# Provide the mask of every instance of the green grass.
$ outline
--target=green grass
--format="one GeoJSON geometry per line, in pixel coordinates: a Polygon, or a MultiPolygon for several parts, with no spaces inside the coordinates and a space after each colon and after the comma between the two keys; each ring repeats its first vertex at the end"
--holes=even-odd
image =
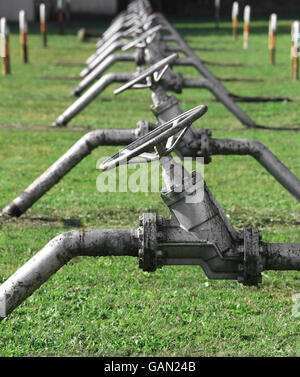
{"type": "MultiPolygon", "coordinates": [[[[300,277],[298,272],[263,272],[263,283],[258,287],[245,287],[234,281],[209,281],[199,267],[166,267],[152,274],[142,272],[133,258],[77,258],[64,267],[0,324],[0,356],[275,356],[300,356],[300,338],[299,319],[292,316],[292,294],[300,292],[300,277]]],[[[78,81],[43,79],[45,75],[78,75],[80,68],[55,66],[57,61],[65,60],[82,62],[95,51],[94,44],[79,43],[74,32],[82,25],[99,34],[107,25],[103,23],[76,22],[65,36],[56,35],[56,25],[50,25],[49,48],[43,49],[37,25],[30,28],[29,46],[30,64],[21,65],[17,29],[12,26],[11,46],[12,76],[0,77],[0,171],[1,177],[0,206],[4,207],[85,133],[75,130],[76,125],[98,128],[133,128],[139,119],[155,120],[149,109],[151,96],[149,91],[132,91],[114,97],[112,93],[116,85],[109,88],[71,122],[72,129],[62,132],[47,128],[73,100],[67,97],[78,81]],[[23,125],[22,129],[8,128],[7,125],[23,125]],[[41,128],[32,130],[32,124],[41,128]]],[[[113,154],[118,148],[107,147],[97,149],[19,219],[0,220],[0,283],[5,280],[56,235],[71,229],[86,228],[124,228],[137,227],[139,214],[152,211],[168,217],[168,212],[157,193],[100,194],[96,189],[96,163],[99,158],[113,154]]],[[[208,66],[218,77],[263,78],[263,82],[229,82],[224,84],[234,93],[248,96],[291,96],[296,102],[270,103],[245,103],[239,105],[259,124],[277,126],[300,124],[299,83],[290,79],[290,26],[292,19],[280,19],[277,43],[277,64],[273,68],[268,61],[267,18],[252,22],[249,49],[243,51],[241,35],[237,43],[232,42],[230,22],[223,22],[217,32],[213,23],[199,19],[171,19],[192,47],[207,49],[197,53],[206,61],[243,63],[242,67],[208,66]],[[218,51],[206,51],[213,46],[218,51]]],[[[263,240],[270,242],[299,242],[300,207],[298,202],[250,157],[217,156],[205,169],[205,179],[237,230],[247,226],[259,227],[263,232],[263,240]]],[[[212,129],[214,137],[245,137],[259,140],[265,144],[300,178],[299,152],[300,133],[247,130],[207,91],[190,89],[178,96],[185,111],[201,103],[207,104],[210,111],[195,125],[212,129]]],[[[110,71],[134,71],[134,64],[122,63],[114,66],[110,71]]],[[[191,68],[179,68],[187,77],[197,77],[197,72],[191,68]]]]}

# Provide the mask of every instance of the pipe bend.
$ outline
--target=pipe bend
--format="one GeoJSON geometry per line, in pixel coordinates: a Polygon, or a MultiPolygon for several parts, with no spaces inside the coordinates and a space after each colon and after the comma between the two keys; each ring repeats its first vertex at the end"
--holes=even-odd
{"type": "Polygon", "coordinates": [[[107,129],[91,131],[82,137],[63,155],[40,176],[33,182],[17,197],[9,204],[0,211],[0,216],[10,216],[19,217],[41,197],[63,178],[68,172],[87,156],[96,148],[102,145],[127,145],[134,141],[139,135],[140,130],[138,129],[107,129]]]}
{"type": "Polygon", "coordinates": [[[300,181],[277,157],[263,144],[257,140],[245,139],[211,139],[210,145],[212,154],[230,155],[249,155],[256,159],[279,183],[284,187],[300,202],[300,181]]]}
{"type": "Polygon", "coordinates": [[[101,63],[88,75],[84,78],[81,81],[71,93],[70,96],[80,96],[83,91],[91,84],[96,80],[101,78],[101,75],[111,66],[116,62],[119,61],[134,61],[135,59],[135,54],[129,53],[116,53],[118,54],[114,54],[110,55],[101,63]]]}
{"type": "Polygon", "coordinates": [[[62,267],[66,264],[73,258],[79,256],[129,256],[138,257],[138,240],[136,230],[132,229],[96,229],[87,231],[69,231],[58,236],[53,239],[42,249],[0,286],[0,320],[4,318],[10,313],[45,282],[62,267]]]}
{"type": "Polygon", "coordinates": [[[245,143],[247,144],[249,152],[250,155],[257,159],[261,158],[263,156],[271,153],[270,151],[264,144],[257,140],[249,139],[245,139],[245,143]]]}

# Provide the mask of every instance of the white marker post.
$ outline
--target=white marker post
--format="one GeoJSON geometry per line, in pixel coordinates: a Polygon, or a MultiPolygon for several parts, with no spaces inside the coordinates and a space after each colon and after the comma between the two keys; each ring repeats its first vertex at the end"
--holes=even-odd
{"type": "Polygon", "coordinates": [[[64,19],[63,4],[63,0],[57,0],[57,6],[58,16],[59,28],[59,32],[60,34],[64,34],[64,19]]]}
{"type": "Polygon", "coordinates": [[[215,0],[215,16],[216,26],[217,30],[219,28],[220,14],[220,0],[215,0]]]}
{"type": "Polygon", "coordinates": [[[40,12],[40,29],[42,36],[43,42],[43,46],[46,47],[47,47],[47,32],[46,15],[46,7],[44,3],[41,3],[40,6],[39,10],[40,12]]]}
{"type": "Polygon", "coordinates": [[[11,73],[10,67],[9,46],[9,31],[6,20],[5,18],[1,18],[0,21],[0,55],[2,62],[2,71],[3,75],[7,75],[11,73]]]}
{"type": "Polygon", "coordinates": [[[246,5],[244,9],[244,21],[243,40],[243,47],[244,49],[248,49],[249,40],[250,22],[251,7],[248,5],[246,5]]]}
{"type": "Polygon", "coordinates": [[[277,23],[277,14],[274,13],[270,15],[269,28],[269,42],[270,60],[272,65],[275,65],[275,61],[276,43],[277,23]]]}
{"type": "Polygon", "coordinates": [[[26,64],[27,62],[28,64],[28,51],[27,40],[28,26],[27,22],[26,13],[23,9],[19,13],[19,28],[20,36],[21,50],[22,62],[26,64]]]}
{"type": "Polygon", "coordinates": [[[234,41],[238,40],[237,39],[238,25],[238,20],[239,6],[238,2],[235,1],[233,4],[232,9],[232,19],[233,37],[234,41]]]}
{"type": "Polygon", "coordinates": [[[299,21],[294,21],[292,24],[291,32],[292,42],[291,50],[292,70],[292,77],[294,80],[298,80],[299,75],[298,54],[299,42],[299,38],[300,26],[299,21]]]}

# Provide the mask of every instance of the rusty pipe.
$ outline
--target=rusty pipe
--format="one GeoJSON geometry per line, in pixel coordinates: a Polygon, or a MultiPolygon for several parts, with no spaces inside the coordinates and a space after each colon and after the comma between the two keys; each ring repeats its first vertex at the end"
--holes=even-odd
{"type": "Polygon", "coordinates": [[[138,257],[138,244],[137,231],[133,229],[129,230],[113,229],[96,229],[87,231],[72,231],[64,233],[56,237],[51,241],[1,285],[0,290],[0,320],[6,317],[28,297],[62,267],[68,263],[73,258],[79,256],[127,256],[138,257]]]}
{"type": "Polygon", "coordinates": [[[73,168],[78,164],[96,148],[100,146],[109,145],[128,145],[140,136],[141,130],[137,128],[138,129],[120,130],[96,130],[88,133],[79,140],[62,156],[39,177],[31,184],[16,198],[0,212],[0,216],[7,216],[18,217],[25,213],[33,204],[56,184],[73,168]]]}

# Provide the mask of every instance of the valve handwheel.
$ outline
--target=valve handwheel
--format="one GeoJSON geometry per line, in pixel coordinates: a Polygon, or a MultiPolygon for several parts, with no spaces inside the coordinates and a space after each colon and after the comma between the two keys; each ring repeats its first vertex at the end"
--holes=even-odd
{"type": "Polygon", "coordinates": [[[147,81],[148,77],[152,81],[158,82],[161,78],[171,63],[172,63],[178,58],[178,54],[174,53],[154,64],[145,70],[134,79],[126,83],[119,88],[114,91],[114,94],[118,94],[123,92],[128,89],[132,88],[133,89],[138,89],[152,86],[147,81]],[[146,82],[142,86],[140,83],[146,80],[146,82]]]}
{"type": "Polygon", "coordinates": [[[141,155],[157,145],[161,145],[165,142],[166,143],[169,138],[179,133],[179,135],[173,144],[173,145],[165,149],[165,154],[171,153],[177,143],[191,124],[206,113],[207,109],[207,105],[201,105],[183,113],[169,121],[157,127],[152,131],[136,140],[102,163],[100,167],[101,170],[108,170],[117,167],[117,166],[128,162],[133,158],[141,155]]]}
{"type": "Polygon", "coordinates": [[[155,36],[156,32],[160,30],[162,27],[161,25],[157,25],[152,28],[149,29],[142,34],[134,40],[122,47],[122,51],[127,51],[127,50],[137,46],[141,43],[145,43],[148,37],[155,36]]]}

